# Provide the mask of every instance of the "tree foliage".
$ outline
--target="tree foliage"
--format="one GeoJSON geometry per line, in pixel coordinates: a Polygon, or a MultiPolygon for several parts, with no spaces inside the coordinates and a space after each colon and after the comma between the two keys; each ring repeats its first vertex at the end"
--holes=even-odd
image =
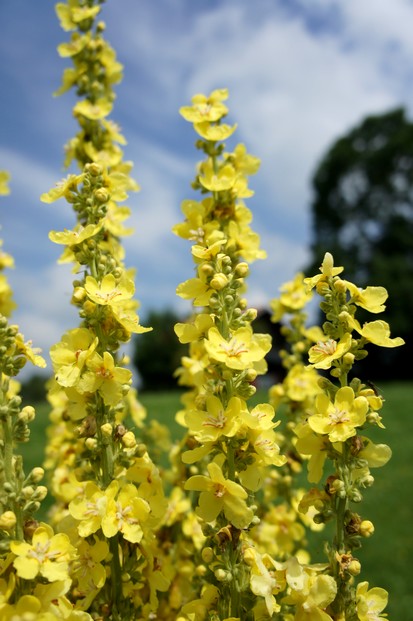
{"type": "Polygon", "coordinates": [[[173,389],[177,387],[177,381],[173,374],[180,364],[181,356],[187,354],[187,347],[180,343],[174,331],[174,324],[183,319],[171,309],[158,310],[150,311],[145,321],[145,325],[152,327],[152,331],[137,336],[134,341],[134,348],[132,356],[132,360],[142,379],[143,389],[150,390],[173,389]]]}
{"type": "Polygon", "coordinates": [[[368,283],[385,286],[389,293],[386,319],[391,324],[393,334],[405,338],[406,347],[391,351],[378,351],[376,356],[369,357],[369,367],[366,372],[373,373],[375,377],[410,377],[408,361],[412,353],[413,327],[411,319],[413,315],[413,123],[408,120],[403,109],[399,108],[381,115],[367,117],[346,135],[337,140],[323,158],[313,178],[314,199],[312,204],[313,224],[312,261],[307,271],[311,273],[319,266],[326,250],[333,253],[336,265],[345,265],[347,277],[362,286],[368,283]],[[378,360],[372,369],[370,358],[378,360]]]}

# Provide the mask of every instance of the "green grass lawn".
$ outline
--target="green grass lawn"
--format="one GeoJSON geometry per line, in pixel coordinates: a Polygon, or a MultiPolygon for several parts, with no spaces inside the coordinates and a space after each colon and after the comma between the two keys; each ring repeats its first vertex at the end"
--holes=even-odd
{"type": "MultiPolygon", "coordinates": [[[[361,579],[368,580],[371,586],[381,586],[389,591],[390,599],[387,611],[390,621],[413,621],[413,590],[410,579],[410,561],[413,557],[413,417],[410,412],[410,405],[413,401],[413,383],[387,383],[379,386],[386,401],[382,413],[385,430],[375,429],[373,441],[389,444],[393,452],[392,460],[384,467],[372,471],[376,483],[365,491],[363,502],[354,508],[366,519],[371,519],[375,525],[375,534],[365,541],[358,557],[362,563],[361,579]]],[[[179,392],[141,393],[140,400],[147,409],[149,419],[155,419],[168,426],[173,438],[179,438],[183,431],[174,419],[176,411],[181,408],[179,392]]],[[[23,447],[26,468],[42,464],[45,439],[45,430],[48,424],[48,405],[42,403],[36,407],[37,416],[32,428],[32,440],[23,447]]],[[[322,560],[322,535],[318,535],[312,545],[315,562],[322,560]]],[[[254,398],[254,402],[264,402],[267,394],[260,392],[254,398]]]]}

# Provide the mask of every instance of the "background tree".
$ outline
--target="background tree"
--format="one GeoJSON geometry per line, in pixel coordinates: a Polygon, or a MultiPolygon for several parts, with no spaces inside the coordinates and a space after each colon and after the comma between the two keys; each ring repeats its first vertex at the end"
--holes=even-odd
{"type": "Polygon", "coordinates": [[[384,351],[378,350],[363,362],[364,372],[372,378],[411,378],[410,361],[413,353],[413,124],[407,118],[404,110],[400,108],[381,115],[368,117],[331,147],[321,162],[313,178],[314,199],[312,204],[313,222],[312,262],[306,271],[311,274],[320,265],[325,251],[333,253],[335,264],[345,266],[347,277],[359,285],[383,285],[389,293],[385,320],[389,322],[394,336],[402,336],[406,342],[405,347],[384,351]]]}
{"type": "Polygon", "coordinates": [[[188,348],[180,343],[174,332],[174,325],[179,321],[183,321],[181,317],[172,310],[166,309],[158,311],[152,310],[145,319],[144,325],[152,327],[152,331],[135,336],[132,360],[141,377],[144,390],[177,389],[177,379],[172,375],[180,365],[181,356],[186,355],[188,348]]]}

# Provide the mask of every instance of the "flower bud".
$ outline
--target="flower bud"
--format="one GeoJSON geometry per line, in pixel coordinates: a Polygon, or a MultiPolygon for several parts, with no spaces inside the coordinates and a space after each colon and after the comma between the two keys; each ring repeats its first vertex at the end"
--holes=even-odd
{"type": "Polygon", "coordinates": [[[363,520],[360,525],[359,530],[360,535],[364,537],[369,537],[373,534],[375,529],[373,523],[369,520],[363,520]]]}
{"type": "Polygon", "coordinates": [[[347,289],[347,286],[345,282],[339,278],[336,278],[334,282],[334,288],[337,292],[341,293],[345,293],[347,289]]]}
{"type": "Polygon", "coordinates": [[[103,170],[101,166],[98,164],[93,162],[88,164],[87,164],[85,168],[87,172],[96,177],[102,174],[103,170]]]}
{"type": "Polygon", "coordinates": [[[360,574],[361,570],[361,564],[359,560],[355,558],[354,558],[348,563],[347,570],[352,576],[356,576],[360,574]]]}
{"type": "Polygon", "coordinates": [[[83,305],[83,309],[87,316],[93,314],[96,308],[96,304],[90,300],[86,300],[83,305]]]}
{"type": "Polygon", "coordinates": [[[249,268],[248,263],[244,262],[240,262],[235,268],[235,276],[243,278],[247,276],[249,272],[249,268]]]}
{"type": "Polygon", "coordinates": [[[136,443],[136,438],[133,432],[132,431],[128,431],[123,435],[122,440],[122,444],[127,448],[132,448],[136,446],[137,442],[136,443]]]}
{"type": "Polygon", "coordinates": [[[257,376],[257,372],[255,369],[251,368],[248,368],[245,373],[245,377],[246,381],[251,382],[255,381],[255,380],[257,376]]]}
{"type": "Polygon", "coordinates": [[[210,287],[216,290],[216,291],[220,291],[228,285],[228,279],[226,275],[222,273],[216,273],[210,282],[210,287]]]}
{"type": "Polygon", "coordinates": [[[196,575],[202,577],[206,575],[207,569],[205,566],[206,565],[201,564],[196,567],[195,572],[196,575]]]}
{"type": "Polygon", "coordinates": [[[111,424],[110,423],[106,423],[102,425],[101,424],[100,430],[101,428],[102,435],[108,438],[110,438],[112,435],[113,429],[111,424]]]}
{"type": "Polygon", "coordinates": [[[250,322],[254,321],[257,317],[258,312],[257,311],[255,308],[251,308],[246,311],[245,316],[244,316],[246,321],[250,322]]]}
{"type": "Polygon", "coordinates": [[[6,511],[1,515],[0,516],[0,529],[8,531],[8,530],[12,530],[16,524],[16,515],[11,511],[6,511]]]}
{"type": "Polygon", "coordinates": [[[32,496],[32,500],[40,501],[40,502],[45,499],[48,493],[48,490],[46,486],[38,486],[32,496]]]}
{"type": "Polygon", "coordinates": [[[96,438],[89,437],[85,440],[85,444],[88,449],[92,451],[96,449],[98,444],[96,438]]]}
{"type": "Polygon", "coordinates": [[[33,486],[29,485],[22,488],[22,495],[25,499],[29,499],[33,496],[34,492],[34,490],[33,486]]]}
{"type": "Polygon", "coordinates": [[[35,411],[33,407],[34,406],[25,406],[21,411],[19,414],[19,419],[26,423],[29,423],[33,421],[35,417],[35,411]]]}
{"type": "Polygon", "coordinates": [[[31,471],[30,476],[31,480],[35,483],[39,482],[43,479],[44,475],[44,469],[40,467],[36,467],[31,471]]]}
{"type": "Polygon", "coordinates": [[[232,576],[230,572],[221,568],[220,568],[216,570],[215,570],[214,574],[216,579],[220,582],[228,582],[230,581],[232,576]]]}
{"type": "Polygon", "coordinates": [[[354,354],[350,353],[352,352],[347,352],[343,357],[343,361],[345,365],[350,366],[351,366],[354,364],[355,358],[354,354]]]}
{"type": "Polygon", "coordinates": [[[212,548],[210,547],[204,547],[201,553],[202,560],[206,563],[208,564],[211,563],[214,557],[214,553],[212,548]]]}
{"type": "Polygon", "coordinates": [[[86,292],[84,288],[79,286],[74,288],[72,296],[72,301],[76,303],[77,302],[81,302],[84,298],[86,294],[86,292]]]}
{"type": "Polygon", "coordinates": [[[110,197],[110,195],[106,188],[100,188],[95,191],[94,195],[96,200],[101,203],[107,203],[110,197]]]}

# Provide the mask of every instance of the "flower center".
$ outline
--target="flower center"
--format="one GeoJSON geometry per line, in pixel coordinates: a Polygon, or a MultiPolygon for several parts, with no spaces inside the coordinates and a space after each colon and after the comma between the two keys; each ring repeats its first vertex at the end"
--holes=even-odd
{"type": "Polygon", "coordinates": [[[221,346],[229,357],[239,357],[242,353],[246,353],[249,351],[244,342],[240,341],[239,342],[236,338],[232,338],[230,342],[225,344],[221,344],[221,346]]]}
{"type": "Polygon", "coordinates": [[[330,355],[334,354],[337,348],[337,343],[336,341],[332,339],[328,339],[327,341],[318,341],[313,347],[313,351],[326,355],[330,355]]]}
{"type": "Polygon", "coordinates": [[[341,410],[337,408],[335,408],[333,412],[329,413],[329,417],[331,424],[338,424],[347,422],[351,421],[347,411],[345,410],[341,410]]]}
{"type": "Polygon", "coordinates": [[[214,492],[213,490],[214,496],[216,496],[218,498],[222,498],[225,494],[226,493],[226,489],[225,486],[219,483],[216,483],[214,486],[214,492]]]}
{"type": "Polygon", "coordinates": [[[225,416],[223,411],[221,410],[218,414],[217,416],[209,415],[207,416],[202,424],[202,426],[208,427],[212,427],[220,429],[224,428],[227,421],[227,419],[225,416]]]}

